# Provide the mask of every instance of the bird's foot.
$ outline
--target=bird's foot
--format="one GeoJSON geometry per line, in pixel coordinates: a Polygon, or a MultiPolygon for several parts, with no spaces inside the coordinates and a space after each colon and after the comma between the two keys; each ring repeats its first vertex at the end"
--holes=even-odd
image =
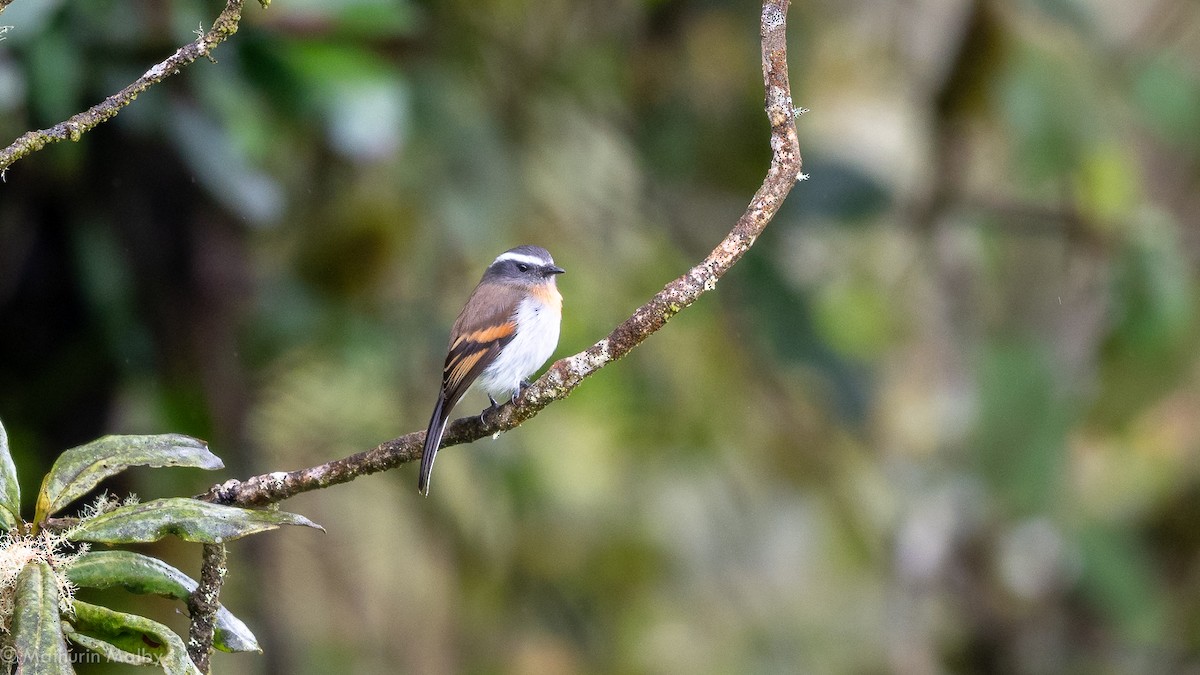
{"type": "Polygon", "coordinates": [[[517,389],[513,391],[511,397],[511,401],[515,404],[518,398],[525,389],[531,386],[531,382],[527,379],[522,379],[519,383],[517,389]]]}
{"type": "Polygon", "coordinates": [[[500,404],[489,394],[487,394],[490,405],[481,412],[478,417],[481,424],[486,423],[485,416],[499,408],[500,404]]]}

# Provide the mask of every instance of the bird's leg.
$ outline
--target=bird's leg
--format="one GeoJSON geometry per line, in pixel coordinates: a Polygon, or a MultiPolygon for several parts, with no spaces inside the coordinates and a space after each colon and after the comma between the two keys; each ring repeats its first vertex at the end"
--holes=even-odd
{"type": "Polygon", "coordinates": [[[515,404],[517,399],[523,391],[531,385],[530,380],[526,379],[522,379],[519,383],[517,389],[513,391],[511,398],[512,402],[515,404]]]}
{"type": "Polygon", "coordinates": [[[489,407],[485,408],[479,415],[480,424],[485,424],[485,416],[489,413],[497,409],[499,406],[498,402],[488,392],[487,397],[490,403],[489,407]]]}
{"type": "Polygon", "coordinates": [[[527,379],[522,379],[518,384],[518,386],[513,392],[511,396],[511,401],[515,404],[518,397],[525,389],[531,385],[531,382],[527,379]]]}

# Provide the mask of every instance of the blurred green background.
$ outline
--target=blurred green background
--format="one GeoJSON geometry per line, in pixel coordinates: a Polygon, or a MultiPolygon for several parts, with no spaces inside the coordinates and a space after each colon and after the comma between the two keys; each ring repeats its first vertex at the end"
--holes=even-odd
{"type": "MultiPolygon", "coordinates": [[[[217,672],[720,673],[1169,673],[1200,668],[1200,284],[1200,5],[1184,0],[889,1],[795,2],[790,15],[790,66],[808,182],[799,185],[757,245],[720,285],[642,346],[516,431],[442,453],[429,499],[417,497],[415,464],[286,502],[329,530],[275,532],[233,545],[224,602],[258,633],[265,655],[216,656],[217,672]]],[[[543,244],[569,272],[559,280],[566,302],[559,357],[583,350],[721,240],[762,180],[769,158],[755,3],[708,0],[276,0],[268,11],[249,2],[240,31],[214,54],[149,92],[79,143],[55,145],[12,166],[0,187],[0,407],[29,497],[57,452],[105,433],[186,433],[209,439],[226,472],[141,471],[111,488],[150,497],[195,493],[222,479],[316,464],[424,427],[435,396],[449,325],[486,264],[510,245],[543,244]]],[[[113,93],[212,23],[220,2],[15,0],[0,18],[0,139],[51,125],[113,93]]],[[[113,599],[182,628],[170,604],[113,594],[113,599]]],[[[153,550],[195,575],[199,547],[174,543],[153,550]]]]}

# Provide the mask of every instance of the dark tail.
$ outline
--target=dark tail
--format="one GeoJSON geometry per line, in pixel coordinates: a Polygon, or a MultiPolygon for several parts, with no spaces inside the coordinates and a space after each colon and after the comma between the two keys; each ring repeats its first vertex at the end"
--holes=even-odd
{"type": "Polygon", "coordinates": [[[431,417],[425,440],[418,483],[418,490],[422,495],[428,496],[430,477],[435,457],[447,423],[450,411],[444,396],[439,396],[431,417]]]}

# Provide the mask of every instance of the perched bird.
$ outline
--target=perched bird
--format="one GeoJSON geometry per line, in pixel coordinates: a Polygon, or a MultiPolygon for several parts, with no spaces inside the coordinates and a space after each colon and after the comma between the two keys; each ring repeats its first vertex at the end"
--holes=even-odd
{"type": "Polygon", "coordinates": [[[549,251],[538,246],[524,245],[508,250],[497,257],[487,269],[453,325],[439,393],[429,424],[425,440],[418,483],[418,491],[428,496],[430,473],[451,411],[476,381],[486,392],[493,408],[498,405],[492,395],[509,395],[514,401],[522,387],[529,384],[524,380],[546,362],[556,347],[560,329],[562,298],[554,279],[565,270],[555,265],[549,251]]]}

